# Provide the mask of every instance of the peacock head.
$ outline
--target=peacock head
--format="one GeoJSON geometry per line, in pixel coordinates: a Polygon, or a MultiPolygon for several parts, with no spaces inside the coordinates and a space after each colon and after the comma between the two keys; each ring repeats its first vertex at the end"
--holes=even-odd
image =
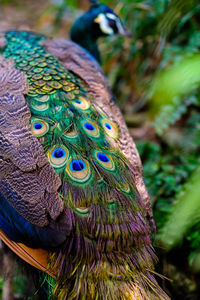
{"type": "Polygon", "coordinates": [[[72,41],[76,42],[87,50],[100,62],[100,56],[99,51],[97,45],[97,41],[99,37],[117,35],[131,36],[131,34],[125,27],[120,19],[114,11],[109,7],[103,4],[98,3],[94,0],[91,0],[92,4],[89,10],[77,19],[73,25],[71,29],[70,34],[72,41]]]}
{"type": "Polygon", "coordinates": [[[93,21],[94,29],[99,37],[102,36],[113,35],[117,34],[121,35],[130,36],[130,31],[126,30],[121,20],[115,13],[111,8],[103,4],[93,4],[90,9],[91,13],[93,16],[93,21]]]}

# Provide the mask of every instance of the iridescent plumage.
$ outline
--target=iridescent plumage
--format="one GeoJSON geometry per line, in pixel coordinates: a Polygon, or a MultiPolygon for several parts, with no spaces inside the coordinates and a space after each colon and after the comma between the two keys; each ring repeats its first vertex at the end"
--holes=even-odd
{"type": "Polygon", "coordinates": [[[0,91],[0,217],[1,237],[8,246],[23,259],[37,268],[48,273],[44,276],[49,285],[49,297],[59,299],[169,299],[158,285],[151,272],[155,259],[151,243],[151,230],[147,217],[147,209],[143,201],[146,196],[141,174],[139,158],[121,117],[119,110],[113,101],[104,77],[98,66],[89,55],[77,46],[64,40],[52,41],[42,36],[26,32],[10,31],[5,34],[5,45],[1,52],[2,58],[0,65],[0,82],[2,87],[0,91]],[[73,59],[69,58],[70,47],[74,48],[73,59]],[[43,248],[44,250],[31,250],[31,248],[43,248]],[[83,61],[89,66],[81,66],[83,61]],[[98,83],[94,78],[100,78],[98,83]],[[130,158],[132,152],[135,158],[130,158]]]}

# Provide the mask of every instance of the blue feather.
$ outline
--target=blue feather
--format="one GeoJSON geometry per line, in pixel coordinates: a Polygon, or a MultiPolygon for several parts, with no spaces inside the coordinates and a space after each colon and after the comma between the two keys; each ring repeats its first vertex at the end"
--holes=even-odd
{"type": "Polygon", "coordinates": [[[32,224],[23,218],[8,202],[4,196],[0,192],[0,227],[9,238],[16,242],[23,243],[30,247],[37,248],[45,248],[47,249],[57,247],[61,244],[66,240],[66,231],[65,233],[50,227],[51,226],[39,227],[32,224]]]}

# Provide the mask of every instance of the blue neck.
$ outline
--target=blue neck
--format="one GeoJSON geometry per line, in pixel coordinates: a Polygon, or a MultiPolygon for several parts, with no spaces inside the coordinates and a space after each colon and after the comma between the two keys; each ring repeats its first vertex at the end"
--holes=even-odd
{"type": "Polygon", "coordinates": [[[103,36],[103,35],[99,28],[99,25],[94,22],[94,12],[96,11],[90,10],[84,14],[76,20],[71,29],[70,34],[71,40],[75,42],[84,48],[93,55],[98,62],[101,63],[100,53],[97,45],[97,41],[99,37],[103,36]]]}
{"type": "Polygon", "coordinates": [[[92,39],[89,35],[87,37],[86,33],[84,36],[82,35],[80,40],[79,34],[78,36],[72,35],[71,36],[71,40],[75,42],[81,46],[85,49],[101,64],[101,59],[100,54],[97,43],[97,40],[92,39]]]}

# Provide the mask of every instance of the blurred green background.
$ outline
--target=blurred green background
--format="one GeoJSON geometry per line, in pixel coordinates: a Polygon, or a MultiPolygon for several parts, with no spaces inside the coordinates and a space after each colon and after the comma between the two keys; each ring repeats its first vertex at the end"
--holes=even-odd
{"type": "MultiPolygon", "coordinates": [[[[170,280],[160,281],[164,289],[175,299],[200,299],[200,170],[199,166],[200,160],[200,65],[200,2],[196,0],[145,0],[130,0],[118,1],[104,0],[103,2],[113,8],[121,18],[133,35],[132,39],[121,37],[108,37],[99,41],[99,45],[102,55],[103,67],[117,102],[123,113],[130,131],[136,143],[143,162],[145,182],[151,197],[157,228],[157,235],[154,243],[159,259],[156,271],[166,275],[170,280]]],[[[24,0],[0,0],[1,29],[7,28],[8,24],[10,28],[29,29],[51,36],[68,38],[68,33],[73,21],[89,7],[89,0],[71,0],[67,1],[57,0],[46,1],[24,0]]],[[[26,279],[16,271],[15,280],[15,294],[18,299],[33,299],[26,296],[26,279]]],[[[0,291],[3,284],[3,278],[0,277],[0,291]]]]}

